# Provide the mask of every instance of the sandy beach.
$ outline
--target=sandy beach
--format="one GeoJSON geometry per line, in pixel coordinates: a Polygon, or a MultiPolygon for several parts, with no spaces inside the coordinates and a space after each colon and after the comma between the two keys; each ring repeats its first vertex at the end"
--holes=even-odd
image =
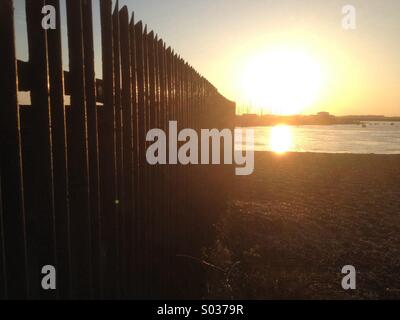
{"type": "Polygon", "coordinates": [[[228,209],[216,226],[218,237],[214,245],[204,252],[205,260],[227,271],[226,274],[210,267],[208,274],[208,298],[263,299],[362,299],[400,298],[400,155],[367,155],[298,153],[280,155],[264,152],[255,154],[255,173],[247,177],[236,177],[229,195],[228,209]],[[353,265],[357,272],[357,290],[344,291],[341,286],[341,270],[344,265],[353,265]]]}

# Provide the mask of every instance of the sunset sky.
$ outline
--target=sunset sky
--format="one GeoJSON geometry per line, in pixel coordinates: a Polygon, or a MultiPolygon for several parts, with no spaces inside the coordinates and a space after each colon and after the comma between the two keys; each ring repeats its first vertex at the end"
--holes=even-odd
{"type": "MultiPolygon", "coordinates": [[[[120,6],[125,5],[135,12],[136,19],[142,20],[212,83],[228,98],[237,102],[239,111],[243,111],[242,105],[248,106],[248,112],[277,113],[285,114],[296,113],[308,114],[326,110],[336,115],[352,114],[384,114],[389,116],[400,115],[400,61],[398,57],[400,50],[400,0],[354,0],[350,1],[322,0],[176,0],[120,0],[120,6]],[[357,30],[347,31],[342,28],[342,7],[347,4],[355,5],[357,16],[357,30]]],[[[23,19],[23,0],[16,0],[18,57],[27,60],[23,19]]],[[[101,53],[96,49],[97,77],[101,77],[101,53]]],[[[99,20],[97,16],[94,22],[96,31],[96,48],[100,46],[99,20]]],[[[94,0],[94,7],[98,10],[98,0],[94,0]]],[[[68,62],[65,53],[64,62],[67,68],[68,62]]]]}

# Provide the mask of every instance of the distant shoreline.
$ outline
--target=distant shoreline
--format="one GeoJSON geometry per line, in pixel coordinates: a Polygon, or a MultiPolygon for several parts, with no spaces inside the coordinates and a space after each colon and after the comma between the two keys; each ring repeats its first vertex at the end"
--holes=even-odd
{"type": "Polygon", "coordinates": [[[293,125],[299,126],[306,125],[361,125],[366,122],[400,122],[400,117],[390,117],[373,115],[351,116],[335,116],[325,112],[321,112],[316,115],[295,115],[291,116],[269,115],[263,115],[249,114],[237,115],[235,125],[239,127],[249,127],[272,126],[280,124],[293,125]]]}
{"type": "MultiPolygon", "coordinates": [[[[379,122],[377,121],[361,121],[358,123],[317,123],[297,124],[291,123],[279,122],[271,124],[267,124],[247,125],[237,125],[234,127],[239,128],[250,127],[254,128],[265,127],[272,127],[278,125],[283,125],[300,127],[305,126],[324,126],[345,125],[361,125],[364,123],[369,124],[367,123],[379,122]]],[[[400,119],[395,121],[378,121],[381,122],[386,122],[390,125],[391,123],[395,124],[396,123],[400,123],[400,119]]]]}
{"type": "Polygon", "coordinates": [[[353,158],[377,158],[381,157],[382,158],[399,158],[400,161],[400,153],[385,154],[383,153],[361,153],[339,152],[321,152],[301,151],[303,152],[289,151],[281,154],[271,151],[261,151],[257,150],[253,152],[255,153],[255,158],[266,157],[272,157],[280,159],[287,157],[302,157],[302,156],[306,157],[310,156],[321,157],[330,157],[353,158]]]}

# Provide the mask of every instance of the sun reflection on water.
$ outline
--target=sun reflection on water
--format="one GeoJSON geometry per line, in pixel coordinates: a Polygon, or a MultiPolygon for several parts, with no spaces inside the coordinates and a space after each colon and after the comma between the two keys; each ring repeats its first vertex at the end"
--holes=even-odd
{"type": "Polygon", "coordinates": [[[282,154],[287,152],[291,149],[293,141],[291,127],[286,125],[279,125],[271,128],[270,141],[269,140],[270,148],[274,153],[282,154]]]}

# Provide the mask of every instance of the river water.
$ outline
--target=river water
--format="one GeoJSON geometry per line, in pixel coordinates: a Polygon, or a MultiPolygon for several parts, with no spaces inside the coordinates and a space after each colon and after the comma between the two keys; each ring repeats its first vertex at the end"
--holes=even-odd
{"type": "MultiPolygon", "coordinates": [[[[328,125],[290,126],[282,125],[270,127],[254,127],[254,147],[254,151],[272,151],[280,153],[289,152],[309,152],[328,153],[387,154],[400,154],[400,122],[365,122],[364,126],[360,125],[328,125]]],[[[236,148],[240,147],[236,144],[236,148]]]]}

